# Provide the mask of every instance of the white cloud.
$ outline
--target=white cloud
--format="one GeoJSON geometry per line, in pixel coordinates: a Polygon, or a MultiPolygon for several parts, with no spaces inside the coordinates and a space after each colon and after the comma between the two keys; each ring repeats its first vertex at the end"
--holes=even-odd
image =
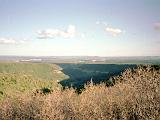
{"type": "Polygon", "coordinates": [[[121,29],[117,28],[110,27],[106,27],[105,30],[107,32],[114,36],[116,36],[122,33],[123,31],[121,29]]]}
{"type": "Polygon", "coordinates": [[[96,25],[102,25],[107,26],[107,23],[103,21],[96,21],[96,25]]]}
{"type": "Polygon", "coordinates": [[[0,38],[0,44],[22,44],[26,42],[23,40],[17,40],[10,38],[0,38]]]}
{"type": "Polygon", "coordinates": [[[38,38],[44,39],[51,38],[59,37],[68,38],[72,38],[76,36],[77,32],[76,27],[73,25],[69,25],[67,29],[66,30],[54,29],[49,29],[38,31],[38,38]]]}
{"type": "Polygon", "coordinates": [[[96,21],[96,25],[102,25],[104,30],[106,31],[104,32],[106,32],[112,35],[112,36],[116,36],[122,33],[124,33],[124,31],[119,28],[116,28],[112,27],[104,21],[96,21]]]}
{"type": "Polygon", "coordinates": [[[160,31],[160,22],[156,22],[158,23],[155,23],[154,28],[155,26],[155,30],[160,31]]]}

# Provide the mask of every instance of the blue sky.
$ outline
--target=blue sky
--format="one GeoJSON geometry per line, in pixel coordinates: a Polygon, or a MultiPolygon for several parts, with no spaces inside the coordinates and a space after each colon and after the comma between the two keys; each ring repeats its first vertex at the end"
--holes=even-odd
{"type": "Polygon", "coordinates": [[[160,56],[160,0],[122,0],[99,0],[0,0],[0,55],[21,55],[52,56],[160,56]]]}

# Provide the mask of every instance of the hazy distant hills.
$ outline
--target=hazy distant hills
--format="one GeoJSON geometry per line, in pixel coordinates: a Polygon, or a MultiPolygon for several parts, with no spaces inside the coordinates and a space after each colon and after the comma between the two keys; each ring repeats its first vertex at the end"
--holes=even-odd
{"type": "Polygon", "coordinates": [[[11,62],[9,61],[18,62],[38,62],[55,63],[89,63],[94,64],[94,63],[111,64],[160,64],[160,56],[140,56],[122,57],[109,57],[91,56],[0,56],[0,61],[6,61],[11,62]]]}

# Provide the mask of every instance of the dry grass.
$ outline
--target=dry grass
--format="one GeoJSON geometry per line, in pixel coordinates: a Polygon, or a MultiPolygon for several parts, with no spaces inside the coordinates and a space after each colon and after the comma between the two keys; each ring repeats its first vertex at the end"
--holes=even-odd
{"type": "Polygon", "coordinates": [[[0,119],[3,120],[25,119],[36,120],[71,120],[69,119],[78,120],[159,120],[160,118],[159,113],[160,115],[160,71],[156,71],[149,67],[145,68],[139,67],[138,69],[133,71],[129,69],[124,72],[121,76],[115,77],[116,84],[112,87],[108,87],[104,84],[96,85],[91,84],[87,85],[84,91],[79,95],[75,91],[74,89],[67,89],[63,91],[59,90],[55,90],[51,93],[47,95],[38,94],[34,95],[25,95],[18,97],[15,99],[11,99],[9,98],[0,103],[0,119]]]}

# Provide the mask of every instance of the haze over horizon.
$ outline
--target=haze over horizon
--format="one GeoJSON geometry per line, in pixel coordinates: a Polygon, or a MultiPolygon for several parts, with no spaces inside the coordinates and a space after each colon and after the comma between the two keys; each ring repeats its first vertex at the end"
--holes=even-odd
{"type": "Polygon", "coordinates": [[[0,0],[0,55],[35,56],[160,56],[160,0],[153,0],[155,1],[147,0],[133,0],[135,1],[127,0],[122,1],[112,0],[51,0],[0,0]]]}

